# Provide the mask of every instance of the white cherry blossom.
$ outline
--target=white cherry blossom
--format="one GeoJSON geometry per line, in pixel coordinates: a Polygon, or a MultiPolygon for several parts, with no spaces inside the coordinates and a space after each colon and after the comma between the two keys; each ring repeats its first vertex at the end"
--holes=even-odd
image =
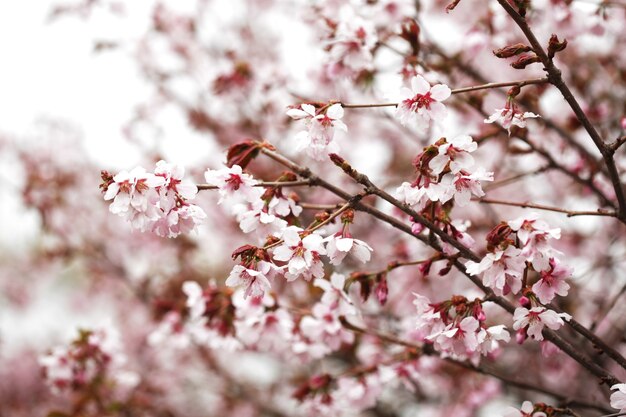
{"type": "Polygon", "coordinates": [[[227,199],[231,201],[240,201],[242,200],[253,203],[259,199],[264,191],[259,187],[254,187],[259,183],[252,176],[243,172],[242,168],[238,165],[234,165],[230,168],[226,167],[218,170],[207,169],[204,175],[207,183],[214,186],[218,187],[218,191],[220,195],[219,204],[227,199]]]}
{"type": "Polygon", "coordinates": [[[450,88],[443,84],[438,84],[431,86],[420,74],[411,79],[411,89],[403,88],[401,91],[401,99],[396,109],[396,116],[403,125],[412,125],[416,127],[418,131],[423,132],[430,126],[430,122],[440,123],[447,117],[447,109],[441,102],[448,98],[451,94],[450,88]]]}
{"type": "Polygon", "coordinates": [[[623,384],[616,384],[611,387],[611,390],[617,390],[611,394],[610,400],[610,404],[612,408],[618,409],[622,412],[626,411],[626,384],[622,383],[623,384]]]}
{"type": "Polygon", "coordinates": [[[365,242],[361,240],[342,236],[344,235],[340,232],[323,239],[327,242],[326,251],[332,265],[339,265],[348,254],[351,253],[358,260],[364,264],[370,260],[373,249],[365,242]]]}
{"type": "Polygon", "coordinates": [[[282,233],[283,244],[274,249],[273,256],[275,260],[288,262],[285,277],[290,281],[297,279],[299,276],[309,281],[312,277],[320,278],[324,275],[323,265],[319,255],[325,255],[326,251],[323,245],[323,237],[315,232],[309,234],[302,238],[300,237],[303,230],[295,226],[289,226],[282,233]]]}
{"type": "Polygon", "coordinates": [[[333,141],[336,130],[347,131],[347,127],[341,120],[344,114],[341,104],[337,103],[329,106],[325,111],[318,113],[315,107],[310,104],[301,104],[299,108],[294,108],[287,111],[287,115],[296,120],[305,120],[307,130],[301,132],[297,134],[297,146],[298,150],[305,150],[310,157],[316,160],[324,160],[329,153],[337,153],[339,150],[337,143],[333,141]]]}
{"type": "Polygon", "coordinates": [[[507,105],[505,108],[500,109],[496,109],[494,113],[489,118],[484,120],[484,123],[488,123],[488,124],[497,122],[501,124],[503,128],[507,129],[510,135],[511,126],[517,126],[521,128],[526,128],[526,119],[540,117],[540,116],[531,112],[523,112],[525,113],[518,112],[516,106],[507,105]]]}

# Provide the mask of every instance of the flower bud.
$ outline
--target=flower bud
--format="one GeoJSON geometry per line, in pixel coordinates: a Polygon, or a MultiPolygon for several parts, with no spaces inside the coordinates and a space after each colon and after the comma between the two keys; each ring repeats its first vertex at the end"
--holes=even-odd
{"type": "Polygon", "coordinates": [[[230,168],[235,165],[239,165],[243,170],[258,154],[262,146],[257,142],[249,139],[232,145],[229,149],[228,148],[226,165],[230,168]]]}
{"type": "Polygon", "coordinates": [[[567,44],[567,40],[565,39],[561,42],[559,41],[557,36],[556,34],[552,34],[549,41],[548,50],[548,55],[551,60],[554,57],[556,53],[562,51],[566,48],[567,44]]]}
{"type": "Polygon", "coordinates": [[[462,0],[454,0],[454,1],[447,6],[446,5],[445,11],[446,9],[446,13],[448,13],[456,8],[456,7],[460,2],[462,0]]]}
{"type": "Polygon", "coordinates": [[[512,67],[516,69],[523,69],[527,66],[531,64],[541,62],[540,58],[536,55],[523,55],[516,61],[511,64],[511,68],[512,67]]]}
{"type": "Polygon", "coordinates": [[[524,296],[523,296],[519,298],[519,302],[521,306],[526,307],[526,308],[530,306],[530,300],[528,297],[524,296]]]}
{"type": "Polygon", "coordinates": [[[494,55],[499,58],[509,58],[523,53],[532,51],[532,48],[522,43],[519,43],[511,45],[492,51],[494,55]]]}
{"type": "Polygon", "coordinates": [[[382,273],[377,275],[378,282],[374,290],[377,299],[381,306],[384,306],[387,300],[388,294],[388,288],[386,276],[386,273],[382,273]]]}

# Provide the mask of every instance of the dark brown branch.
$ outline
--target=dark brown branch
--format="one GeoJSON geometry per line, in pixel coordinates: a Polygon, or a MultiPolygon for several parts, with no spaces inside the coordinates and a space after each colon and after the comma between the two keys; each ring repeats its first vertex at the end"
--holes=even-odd
{"type": "Polygon", "coordinates": [[[610,146],[606,144],[592,124],[582,109],[571,91],[563,79],[561,71],[556,67],[553,61],[548,55],[532,31],[525,18],[519,14],[511,4],[506,0],[497,0],[525,35],[537,56],[540,58],[551,84],[555,86],[561,93],[567,102],[579,121],[583,126],[602,155],[604,161],[608,171],[608,175],[615,191],[619,207],[618,217],[624,222],[626,222],[626,198],[613,156],[615,151],[610,146]]]}
{"type": "MultiPolygon", "coordinates": [[[[483,365],[476,366],[469,363],[445,357],[445,361],[454,365],[485,375],[490,376],[499,380],[506,385],[512,386],[529,391],[537,392],[557,399],[561,405],[592,409],[598,410],[602,412],[610,412],[610,409],[601,404],[573,398],[533,383],[522,381],[516,378],[501,374],[483,365]]],[[[385,334],[371,328],[363,328],[355,325],[347,321],[344,317],[340,317],[340,321],[343,327],[354,332],[374,336],[385,342],[402,346],[409,348],[417,353],[422,353],[428,355],[438,355],[431,345],[425,344],[421,346],[410,342],[405,341],[393,335],[385,334]]]]}
{"type": "MultiPolygon", "coordinates": [[[[405,204],[400,202],[385,192],[375,187],[366,176],[355,171],[349,166],[341,168],[352,173],[353,178],[358,178],[357,182],[367,184],[365,192],[380,196],[413,217],[417,216],[416,220],[422,219],[424,226],[455,247],[465,257],[472,260],[479,261],[480,257],[448,235],[431,222],[424,218],[405,204]]],[[[614,376],[585,356],[569,342],[551,330],[543,329],[544,338],[550,341],[603,382],[612,385],[620,382],[614,376]]],[[[313,185],[319,185],[347,201],[353,198],[352,195],[320,178],[315,175],[307,168],[302,167],[276,152],[264,148],[260,151],[282,165],[287,167],[302,177],[310,180],[313,185]]],[[[366,212],[419,240],[438,251],[442,251],[437,242],[421,235],[413,234],[411,227],[384,213],[375,208],[358,201],[353,207],[358,210],[366,212]]],[[[464,265],[456,258],[453,263],[457,269],[470,279],[473,283],[487,294],[487,299],[496,303],[510,313],[514,312],[515,308],[511,303],[502,297],[496,296],[490,288],[486,287],[478,277],[470,275],[466,270],[464,265]]]]}

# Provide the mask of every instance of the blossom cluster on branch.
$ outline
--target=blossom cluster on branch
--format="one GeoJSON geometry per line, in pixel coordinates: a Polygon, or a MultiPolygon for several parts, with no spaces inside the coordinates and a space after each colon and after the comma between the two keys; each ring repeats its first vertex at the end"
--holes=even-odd
{"type": "MultiPolygon", "coordinates": [[[[615,52],[623,49],[626,8],[614,1],[402,0],[285,2],[270,0],[229,2],[230,12],[217,1],[159,2],[149,9],[146,32],[111,48],[110,53],[131,52],[151,90],[123,131],[141,155],[134,168],[102,171],[99,195],[93,181],[98,169],[69,127],[48,123],[43,135],[68,142],[46,148],[43,140],[15,147],[7,161],[20,167],[24,180],[15,185],[20,204],[34,216],[39,234],[28,252],[0,264],[0,288],[14,308],[57,302],[76,312],[58,325],[80,329],[72,339],[15,352],[15,370],[0,365],[0,403],[16,416],[82,417],[115,415],[196,416],[504,416],[509,417],[604,416],[626,411],[626,366],[623,309],[626,225],[623,87],[624,62],[615,52]],[[112,320],[105,326],[92,319],[96,312],[112,320]]],[[[57,7],[51,17],[123,14],[115,1],[99,0],[57,7]]]]}

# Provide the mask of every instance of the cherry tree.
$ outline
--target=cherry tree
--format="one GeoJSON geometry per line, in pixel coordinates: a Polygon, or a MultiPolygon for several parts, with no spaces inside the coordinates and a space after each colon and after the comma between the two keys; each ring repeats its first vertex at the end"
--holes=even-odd
{"type": "MultiPolygon", "coordinates": [[[[184,3],[156,2],[150,9],[149,23],[141,38],[109,43],[94,39],[98,53],[130,53],[151,89],[123,131],[142,156],[136,165],[120,169],[98,165],[89,158],[78,133],[69,126],[51,121],[41,125],[36,136],[18,143],[2,138],[7,160],[21,168],[20,201],[39,221],[39,241],[17,258],[4,260],[0,283],[10,306],[38,312],[29,292],[72,283],[63,291],[77,315],[107,306],[99,319],[68,330],[68,338],[42,342],[0,360],[0,402],[9,415],[88,416],[123,415],[189,416],[220,415],[247,416],[614,416],[626,414],[626,376],[624,300],[626,256],[625,137],[626,127],[624,59],[626,4],[618,0],[472,0],[282,1],[228,2],[197,0],[184,3]],[[185,133],[209,142],[212,150],[187,166],[169,155],[162,145],[166,112],[186,122],[185,133]]],[[[92,0],[53,8],[54,25],[76,18],[85,24],[100,15],[129,18],[123,3],[92,0]]]]}

